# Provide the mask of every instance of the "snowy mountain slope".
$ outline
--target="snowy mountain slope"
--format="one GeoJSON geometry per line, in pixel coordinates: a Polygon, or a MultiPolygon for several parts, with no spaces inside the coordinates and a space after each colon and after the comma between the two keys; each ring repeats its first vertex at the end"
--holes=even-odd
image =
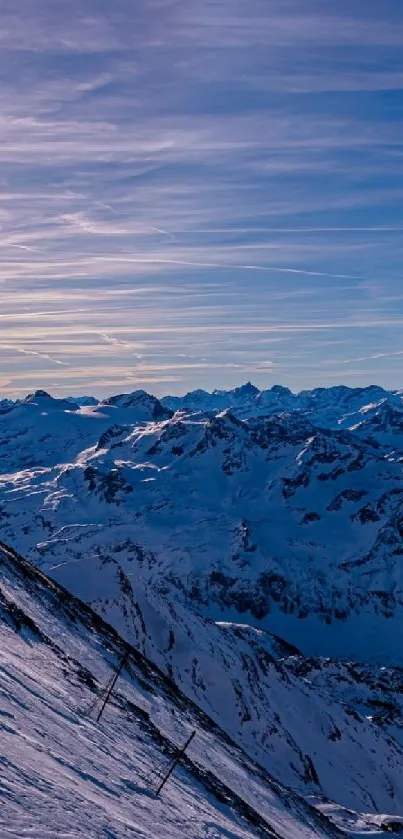
{"type": "Polygon", "coordinates": [[[375,410],[362,412],[363,418],[354,428],[354,431],[358,433],[361,437],[366,437],[377,441],[386,450],[390,450],[390,454],[397,453],[403,458],[403,403],[397,405],[388,400],[384,400],[376,406],[375,410]]]}
{"type": "Polygon", "coordinates": [[[294,675],[307,681],[313,688],[325,693],[346,706],[355,710],[380,726],[403,747],[403,669],[364,665],[354,662],[341,662],[330,659],[309,658],[293,654],[287,656],[283,666],[294,675]]]}
{"type": "Polygon", "coordinates": [[[141,571],[141,562],[147,562],[147,556],[140,558],[140,566],[112,559],[113,545],[109,546],[102,531],[89,537],[93,543],[87,555],[78,559],[72,549],[73,539],[66,543],[62,562],[52,567],[51,575],[106,618],[120,633],[160,666],[176,684],[256,759],[277,778],[305,795],[314,792],[355,810],[403,812],[402,781],[403,750],[376,726],[354,713],[354,704],[346,708],[332,698],[331,691],[311,689],[303,677],[291,675],[284,662],[295,651],[273,637],[247,626],[214,624],[191,611],[169,587],[157,589],[141,571]]]}
{"type": "Polygon", "coordinates": [[[400,788],[403,753],[396,743],[367,721],[316,690],[311,690],[304,680],[290,675],[281,661],[287,650],[286,645],[256,630],[236,625],[216,625],[201,618],[172,597],[170,592],[157,592],[151,585],[144,589],[140,574],[123,569],[107,554],[97,550],[83,561],[69,563],[67,553],[63,565],[52,570],[53,576],[80,597],[90,601],[92,607],[118,629],[120,633],[160,666],[184,692],[208,714],[255,759],[278,779],[304,794],[316,792],[354,809],[403,812],[403,799],[400,788]],[[333,733],[341,731],[344,735],[333,739],[333,733]]]}
{"type": "Polygon", "coordinates": [[[39,390],[22,401],[11,403],[3,413],[0,409],[0,468],[2,472],[38,466],[51,466],[75,457],[88,446],[92,446],[100,437],[112,427],[139,425],[157,419],[167,418],[171,416],[171,412],[160,404],[158,400],[143,391],[117,396],[95,405],[81,407],[70,400],[56,399],[44,391],[39,390]]]}
{"type": "Polygon", "coordinates": [[[36,837],[43,839],[86,837],[93,839],[104,837],[177,837],[180,830],[185,837],[227,838],[272,837],[276,839],[335,837],[342,835],[330,821],[274,780],[248,758],[142,656],[132,647],[128,664],[99,725],[88,711],[125,650],[118,635],[81,604],[7,550],[0,548],[0,652],[2,799],[0,824],[1,836],[36,837]],[[192,729],[197,732],[189,751],[158,799],[152,794],[148,777],[150,769],[165,762],[192,729]]]}
{"type": "MultiPolygon", "coordinates": [[[[118,560],[125,574],[133,561],[149,586],[169,586],[174,599],[179,591],[191,607],[216,620],[246,621],[281,635],[308,654],[358,658],[396,664],[402,661],[403,566],[401,562],[402,516],[402,465],[376,443],[348,430],[318,429],[299,412],[241,421],[226,411],[209,418],[177,415],[141,425],[129,423],[130,409],[102,405],[58,415],[54,435],[43,445],[43,467],[15,469],[20,449],[3,445],[4,473],[0,480],[0,530],[3,540],[22,549],[46,568],[64,560],[93,554],[97,550],[118,560]],[[68,459],[69,446],[62,446],[63,435],[71,441],[81,419],[87,433],[88,426],[102,432],[95,442],[68,459]],[[128,421],[107,425],[115,409],[128,421]],[[63,429],[63,422],[72,427],[69,438],[63,429]]],[[[35,456],[24,437],[23,459],[38,462],[38,425],[34,425],[35,456]]]]}
{"type": "Polygon", "coordinates": [[[320,389],[293,394],[286,388],[276,386],[266,391],[259,391],[249,383],[232,391],[215,391],[211,394],[198,390],[184,397],[165,397],[159,400],[143,391],[113,396],[100,402],[93,397],[56,399],[40,389],[23,400],[14,401],[5,399],[0,401],[0,444],[2,451],[2,461],[5,467],[7,453],[10,464],[20,468],[41,456],[44,460],[53,452],[73,456],[87,445],[92,446],[110,426],[141,424],[170,418],[174,409],[212,415],[230,409],[233,416],[243,419],[291,413],[295,419],[300,414],[301,420],[322,428],[350,428],[355,430],[361,425],[360,436],[372,436],[375,440],[386,431],[392,435],[396,432],[401,435],[401,412],[403,408],[402,392],[389,392],[377,387],[352,389],[343,387],[320,389]],[[10,462],[11,440],[15,449],[14,458],[10,462]],[[67,435],[64,449],[62,443],[63,435],[67,435]],[[373,417],[374,421],[367,429],[366,425],[373,417]]]}

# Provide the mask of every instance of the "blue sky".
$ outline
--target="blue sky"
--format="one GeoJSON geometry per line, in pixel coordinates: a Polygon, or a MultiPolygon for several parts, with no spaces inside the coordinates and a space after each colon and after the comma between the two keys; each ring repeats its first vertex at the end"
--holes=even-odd
{"type": "Polygon", "coordinates": [[[317,385],[378,383],[402,388],[403,340],[403,8],[401,0],[340,0],[102,0],[0,0],[0,394],[19,396],[40,386],[58,394],[93,392],[100,395],[143,387],[157,394],[182,392],[195,387],[231,387],[250,379],[262,388],[280,382],[296,390],[317,385]]]}

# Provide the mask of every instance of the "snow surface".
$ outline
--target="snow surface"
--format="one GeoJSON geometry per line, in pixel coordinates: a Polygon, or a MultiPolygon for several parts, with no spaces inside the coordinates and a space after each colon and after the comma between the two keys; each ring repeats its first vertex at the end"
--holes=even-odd
{"type": "Polygon", "coordinates": [[[88,839],[135,837],[176,837],[181,833],[190,839],[237,839],[262,836],[289,839],[339,836],[337,828],[294,794],[277,783],[248,758],[162,676],[160,672],[133,649],[127,666],[99,725],[89,710],[122,656],[123,644],[116,634],[92,614],[4,549],[0,549],[1,760],[2,764],[0,836],[74,839],[85,835],[88,839]],[[153,792],[159,778],[149,772],[162,764],[165,770],[171,756],[193,729],[197,732],[187,755],[157,800],[153,792]]]}

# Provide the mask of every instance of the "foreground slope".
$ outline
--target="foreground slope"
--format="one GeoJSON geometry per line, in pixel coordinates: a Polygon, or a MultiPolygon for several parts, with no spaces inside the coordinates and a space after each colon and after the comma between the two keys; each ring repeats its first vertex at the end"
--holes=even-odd
{"type": "MultiPolygon", "coordinates": [[[[91,552],[77,563],[67,545],[64,561],[52,569],[53,577],[82,599],[86,600],[124,636],[168,674],[187,696],[191,698],[254,758],[280,781],[291,785],[303,795],[320,794],[356,810],[403,813],[402,765],[403,751],[386,729],[368,719],[354,703],[345,706],[332,691],[311,686],[307,679],[291,671],[287,664],[289,658],[293,659],[296,651],[266,632],[244,625],[213,622],[196,613],[166,585],[164,590],[149,584],[132,562],[116,561],[110,557],[108,545],[95,542],[91,552]]],[[[367,689],[370,698],[372,693],[370,683],[367,689]]]]}
{"type": "MultiPolygon", "coordinates": [[[[70,539],[65,545],[64,560],[54,565],[52,576],[94,609],[158,666],[256,760],[282,782],[291,785],[303,795],[320,794],[354,810],[403,813],[403,793],[401,779],[403,752],[387,728],[368,720],[359,703],[344,704],[337,693],[311,685],[298,671],[292,672],[288,666],[289,659],[294,660],[296,651],[266,632],[237,624],[213,622],[191,610],[178,591],[151,584],[134,559],[112,559],[113,547],[109,545],[102,530],[93,534],[93,543],[86,554],[77,560],[70,539]]],[[[368,698],[380,699],[368,683],[368,698]]],[[[142,564],[147,565],[148,557],[144,555],[142,564]]]]}
{"type": "Polygon", "coordinates": [[[152,838],[185,836],[196,839],[251,839],[258,836],[288,839],[340,836],[338,829],[325,818],[257,766],[151,664],[133,648],[116,694],[97,726],[88,710],[110,677],[125,648],[119,636],[84,606],[4,547],[0,547],[0,657],[1,794],[0,835],[6,837],[30,837],[75,839],[84,835],[89,839],[119,839],[131,836],[152,838]],[[193,729],[197,732],[188,755],[158,799],[151,793],[148,777],[151,769],[165,760],[193,729]]]}

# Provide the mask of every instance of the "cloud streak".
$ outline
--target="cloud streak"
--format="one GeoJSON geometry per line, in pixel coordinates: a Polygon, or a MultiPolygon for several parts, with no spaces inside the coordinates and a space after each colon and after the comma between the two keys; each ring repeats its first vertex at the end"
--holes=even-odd
{"type": "Polygon", "coordinates": [[[14,352],[22,354],[22,355],[31,356],[47,361],[49,361],[53,364],[64,366],[68,366],[67,362],[59,360],[45,353],[34,351],[18,345],[10,343],[10,344],[0,342],[0,349],[9,350],[14,353],[14,352]]]}
{"type": "Polygon", "coordinates": [[[385,385],[400,386],[402,305],[401,268],[403,253],[403,174],[401,92],[403,81],[403,10],[391,0],[380,6],[355,0],[335,4],[313,0],[137,0],[72,0],[68,5],[47,0],[0,0],[2,27],[0,35],[0,329],[1,392],[9,394],[43,385],[64,392],[83,388],[103,393],[138,383],[157,391],[238,384],[246,374],[263,386],[274,377],[296,389],[335,380],[369,383],[374,372],[385,385]]]}

